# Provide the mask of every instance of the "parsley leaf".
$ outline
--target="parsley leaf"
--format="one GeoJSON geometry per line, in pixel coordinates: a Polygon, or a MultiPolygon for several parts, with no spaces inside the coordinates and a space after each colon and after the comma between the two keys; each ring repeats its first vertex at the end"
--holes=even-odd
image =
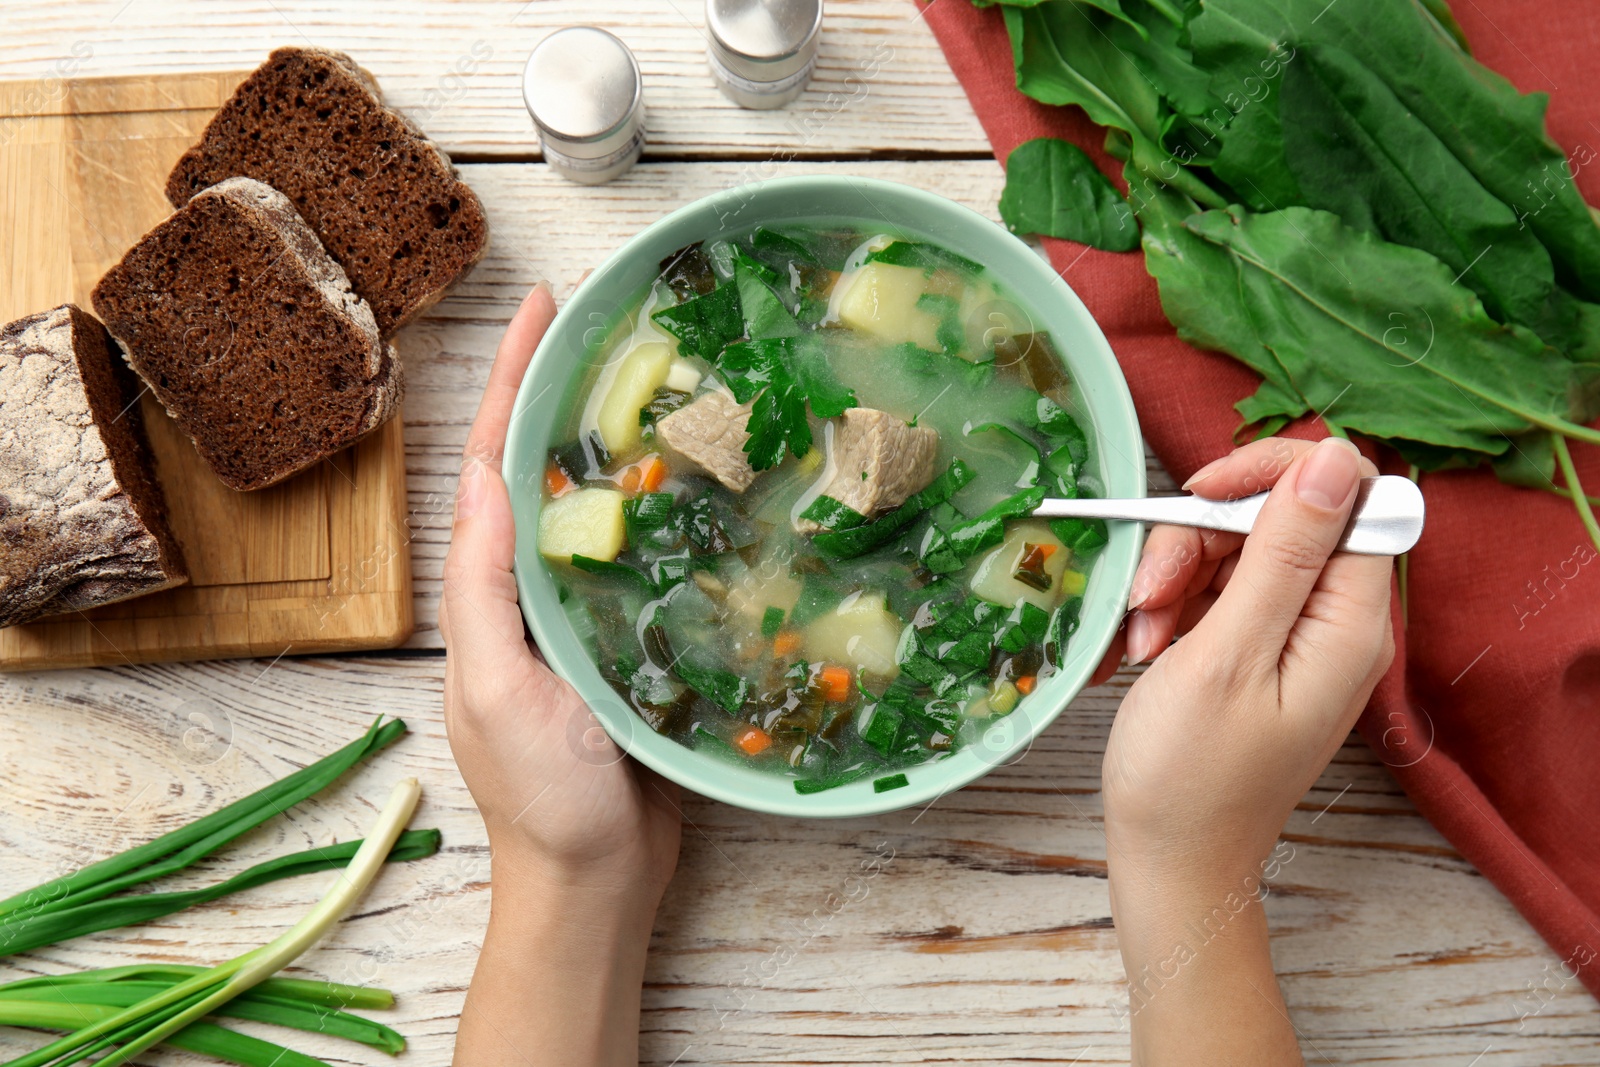
{"type": "Polygon", "coordinates": [[[779,281],[778,276],[771,269],[749,257],[735,246],[734,253],[734,285],[737,289],[743,320],[743,334],[751,340],[759,340],[799,335],[800,329],[789,309],[770,288],[779,281]]]}
{"type": "Polygon", "coordinates": [[[799,336],[779,336],[727,345],[716,365],[719,372],[740,403],[755,402],[746,428],[751,436],[744,447],[753,469],[760,471],[772,467],[781,461],[785,447],[796,457],[804,456],[812,447],[812,435],[806,416],[807,401],[818,418],[833,418],[858,404],[853,391],[842,386],[832,373],[817,341],[799,336]]]}
{"type": "Polygon", "coordinates": [[[740,291],[733,283],[722,285],[708,293],[652,313],[652,321],[679,339],[683,350],[713,361],[727,344],[743,336],[745,327],[740,301],[740,291]]]}

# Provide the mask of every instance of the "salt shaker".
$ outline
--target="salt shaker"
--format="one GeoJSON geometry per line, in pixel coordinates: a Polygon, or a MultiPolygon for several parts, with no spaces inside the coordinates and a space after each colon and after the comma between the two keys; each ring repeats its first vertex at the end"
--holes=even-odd
{"type": "Polygon", "coordinates": [[[624,174],[640,157],[644,141],[642,82],[637,62],[628,46],[609,32],[595,27],[579,26],[557,30],[539,43],[528,58],[523,77],[524,102],[537,128],[545,161],[566,179],[586,184],[601,184],[624,174]]]}
{"type": "Polygon", "coordinates": [[[803,91],[815,67],[822,20],[822,0],[706,0],[706,18],[709,66],[721,91],[740,106],[753,109],[779,108],[794,100],[803,91]]]}

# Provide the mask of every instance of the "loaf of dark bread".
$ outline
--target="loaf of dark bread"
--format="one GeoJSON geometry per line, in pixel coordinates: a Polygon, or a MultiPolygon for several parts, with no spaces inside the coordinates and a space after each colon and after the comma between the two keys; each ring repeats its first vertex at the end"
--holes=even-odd
{"type": "Polygon", "coordinates": [[[224,483],[238,490],[258,489],[279,482],[354,443],[395,413],[401,394],[401,369],[392,348],[381,340],[371,311],[282,193],[248,178],[232,178],[202,192],[149,233],[104,276],[93,292],[94,307],[137,371],[224,483]]]}
{"type": "Polygon", "coordinates": [[[99,321],[70,304],[0,327],[0,627],[113,602],[175,586],[187,581],[181,550],[167,526],[165,501],[153,474],[151,456],[138,405],[141,388],[99,321]]]}
{"type": "Polygon", "coordinates": [[[403,115],[384,106],[376,82],[348,56],[330,49],[281,48],[245,80],[209,124],[200,142],[180,159],[167,181],[167,198],[178,208],[199,191],[232,176],[252,177],[284,192],[344,269],[356,291],[370,306],[385,338],[432,304],[482,257],[487,244],[487,222],[479,200],[456,175],[447,157],[403,115]]]}

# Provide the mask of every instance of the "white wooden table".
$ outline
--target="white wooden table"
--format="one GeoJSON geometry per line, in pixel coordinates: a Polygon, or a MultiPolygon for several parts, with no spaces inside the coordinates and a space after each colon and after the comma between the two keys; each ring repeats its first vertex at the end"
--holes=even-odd
{"type": "MultiPolygon", "coordinates": [[[[489,210],[495,237],[489,260],[427,319],[399,337],[411,382],[405,409],[419,628],[408,648],[391,654],[0,675],[0,896],[178,825],[355,737],[376,711],[405,716],[413,735],[329,793],[250,835],[184,883],[213,880],[273,851],[359,835],[396,776],[419,774],[426,793],[416,824],[441,826],[447,844],[437,859],[385,869],[357,914],[299,963],[295,973],[388,986],[400,1003],[382,1016],[412,1041],[404,1062],[445,1064],[490,901],[484,834],[444,742],[440,701],[443,660],[434,623],[457,458],[499,334],[523,293],[542,276],[562,299],[588,267],[645,224],[706,192],[757,177],[827,171],[883,177],[934,190],[993,216],[1002,176],[931,35],[906,0],[830,0],[821,63],[809,92],[785,112],[740,112],[718,96],[705,72],[698,0],[335,3],[330,0],[102,0],[44,4],[0,0],[0,77],[46,77],[71,61],[82,76],[252,67],[274,46],[309,42],[349,50],[455,158],[489,210]],[[544,167],[519,97],[519,64],[550,29],[586,20],[611,28],[636,48],[647,83],[651,142],[646,163],[600,190],[567,185],[544,167]],[[216,723],[216,743],[194,746],[192,711],[216,723]]],[[[1098,787],[1101,750],[1119,699],[1135,676],[1127,672],[1076,700],[1023,760],[921,811],[851,822],[791,822],[690,798],[682,862],[658,921],[644,996],[642,1059],[648,1063],[1126,1063],[1128,1039],[1112,1008],[1123,996],[1107,897],[1098,787]],[[865,857],[892,854],[861,900],[838,907],[837,895],[865,857]]],[[[1508,1066],[1600,1063],[1600,1010],[1526,924],[1417,814],[1374,755],[1353,738],[1292,817],[1283,838],[1294,850],[1268,901],[1276,963],[1310,1063],[1508,1066]]],[[[71,942],[0,963],[0,978],[146,959],[214,962],[269,939],[305,910],[325,882],[317,875],[265,887],[167,921],[71,942]]],[[[381,1062],[376,1051],[299,1034],[290,1044],[337,1064],[381,1062]]],[[[0,1030],[0,1054],[33,1047],[36,1036],[0,1030]]],[[[200,1062],[163,1051],[148,1063],[200,1062]]]]}

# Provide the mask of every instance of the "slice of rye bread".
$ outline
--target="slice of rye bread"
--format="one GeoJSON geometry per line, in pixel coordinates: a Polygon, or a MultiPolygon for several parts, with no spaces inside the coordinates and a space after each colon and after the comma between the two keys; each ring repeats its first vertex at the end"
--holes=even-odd
{"type": "Polygon", "coordinates": [[[369,303],[384,338],[417,316],[483,257],[489,226],[480,203],[440,150],[405,116],[384,106],[376,81],[347,55],[326,49],[282,47],[242,83],[211,121],[201,140],[180,159],[167,181],[167,198],[178,208],[199,191],[234,175],[262,180],[287,195],[349,277],[356,293],[369,303]]]}
{"type": "Polygon", "coordinates": [[[201,193],[149,233],[100,281],[93,293],[93,304],[131,363],[224,483],[240,491],[272,485],[349,446],[395,413],[402,393],[401,368],[392,348],[381,340],[370,308],[351,289],[348,280],[283,194],[253,179],[233,177],[201,193]]]}
{"type": "Polygon", "coordinates": [[[188,579],[180,547],[168,527],[165,501],[156,479],[137,401],[142,389],[104,328],[91,316],[70,304],[0,326],[0,627],[109,603],[180,585],[188,579]]]}

